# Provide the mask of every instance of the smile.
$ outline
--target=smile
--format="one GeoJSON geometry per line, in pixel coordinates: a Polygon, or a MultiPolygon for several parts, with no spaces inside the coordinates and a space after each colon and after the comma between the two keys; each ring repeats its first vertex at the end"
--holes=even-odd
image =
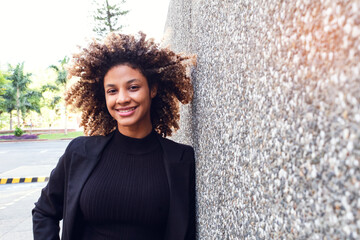
{"type": "Polygon", "coordinates": [[[120,117],[125,117],[132,116],[134,114],[137,107],[129,107],[131,108],[126,108],[116,109],[116,111],[120,117]]]}
{"type": "Polygon", "coordinates": [[[115,110],[120,113],[126,113],[134,111],[137,107],[131,107],[133,108],[120,109],[115,110]]]}

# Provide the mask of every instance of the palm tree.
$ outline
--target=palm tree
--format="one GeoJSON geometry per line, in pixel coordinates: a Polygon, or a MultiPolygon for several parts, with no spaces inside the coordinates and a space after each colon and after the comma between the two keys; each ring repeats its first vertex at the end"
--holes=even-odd
{"type": "MultiPolygon", "coordinates": [[[[66,69],[65,68],[66,64],[69,62],[69,58],[66,56],[61,60],[59,61],[60,65],[59,66],[53,65],[49,66],[49,68],[53,69],[57,74],[56,84],[57,84],[64,88],[64,91],[68,90],[67,89],[67,85],[68,79],[67,77],[68,73],[66,69]]],[[[65,135],[67,135],[67,105],[68,104],[64,103],[65,111],[65,120],[64,125],[65,123],[64,130],[65,135]]]]}
{"type": "Polygon", "coordinates": [[[5,101],[4,95],[6,91],[6,90],[5,86],[6,88],[7,81],[5,76],[0,70],[0,115],[6,110],[5,101]]]}
{"type": "Polygon", "coordinates": [[[5,86],[5,91],[2,97],[3,97],[3,107],[2,107],[4,111],[10,114],[10,130],[12,130],[13,124],[13,118],[12,113],[16,108],[16,89],[10,84],[9,84],[5,86]]]}
{"type": "Polygon", "coordinates": [[[32,74],[30,73],[24,74],[24,62],[22,63],[17,64],[15,68],[10,65],[9,66],[9,70],[10,74],[7,78],[11,83],[12,87],[16,90],[16,100],[17,120],[17,126],[20,127],[20,119],[21,103],[20,101],[23,96],[24,93],[28,86],[31,82],[30,77],[32,74]]]}
{"type": "MultiPolygon", "coordinates": [[[[42,92],[37,90],[31,89],[27,89],[27,91],[26,91],[21,99],[21,109],[23,120],[24,123],[25,121],[25,117],[31,112],[29,111],[34,111],[38,113],[39,114],[41,113],[40,108],[41,110],[41,100],[43,97],[42,92]]],[[[32,134],[32,119],[30,118],[31,127],[30,128],[30,134],[32,134]]]]}
{"type": "MultiPolygon", "coordinates": [[[[56,120],[59,114],[60,109],[59,108],[59,102],[61,101],[62,97],[58,95],[56,95],[51,98],[53,99],[47,99],[51,101],[46,101],[45,104],[46,107],[52,110],[54,110],[57,117],[49,119],[48,122],[50,128],[52,124],[56,120]]],[[[45,84],[44,86],[43,84],[41,91],[42,93],[47,92],[57,93],[60,91],[59,87],[56,86],[52,84],[45,84]]]]}

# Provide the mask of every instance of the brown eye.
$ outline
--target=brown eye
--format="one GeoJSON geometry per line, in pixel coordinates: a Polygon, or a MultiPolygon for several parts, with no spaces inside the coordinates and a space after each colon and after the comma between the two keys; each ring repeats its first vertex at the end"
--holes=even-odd
{"type": "Polygon", "coordinates": [[[130,86],[129,89],[131,91],[135,91],[139,89],[139,86],[133,85],[135,86],[130,86]]]}
{"type": "Polygon", "coordinates": [[[111,89],[107,90],[108,95],[109,94],[113,94],[116,93],[116,90],[114,89],[111,89]]]}

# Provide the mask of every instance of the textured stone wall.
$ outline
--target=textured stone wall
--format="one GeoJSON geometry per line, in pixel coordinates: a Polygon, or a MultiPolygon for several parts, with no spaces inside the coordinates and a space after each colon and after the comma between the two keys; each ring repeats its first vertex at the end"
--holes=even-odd
{"type": "Polygon", "coordinates": [[[331,0],[236,0],[171,0],[165,30],[165,42],[175,50],[198,54],[198,65],[194,73],[195,100],[191,106],[183,108],[181,129],[174,137],[180,141],[191,144],[195,147],[197,162],[197,192],[199,239],[360,239],[360,233],[360,6],[360,0],[341,1],[331,0]]]}

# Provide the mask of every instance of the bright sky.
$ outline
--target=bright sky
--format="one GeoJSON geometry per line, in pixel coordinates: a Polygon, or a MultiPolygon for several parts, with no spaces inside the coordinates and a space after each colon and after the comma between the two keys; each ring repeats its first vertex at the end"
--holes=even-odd
{"type": "MultiPolygon", "coordinates": [[[[43,69],[52,64],[57,64],[59,60],[75,51],[78,44],[82,46],[86,43],[86,39],[91,39],[92,33],[92,10],[91,0],[0,0],[0,69],[7,69],[7,64],[10,63],[14,65],[19,62],[25,61],[25,69],[43,69]]],[[[125,10],[131,10],[123,20],[125,25],[128,25],[124,32],[129,33],[136,33],[141,30],[146,33],[149,37],[153,37],[159,42],[162,37],[168,8],[169,0],[158,0],[154,1],[146,0],[127,0],[127,3],[123,5],[125,10]]]]}

